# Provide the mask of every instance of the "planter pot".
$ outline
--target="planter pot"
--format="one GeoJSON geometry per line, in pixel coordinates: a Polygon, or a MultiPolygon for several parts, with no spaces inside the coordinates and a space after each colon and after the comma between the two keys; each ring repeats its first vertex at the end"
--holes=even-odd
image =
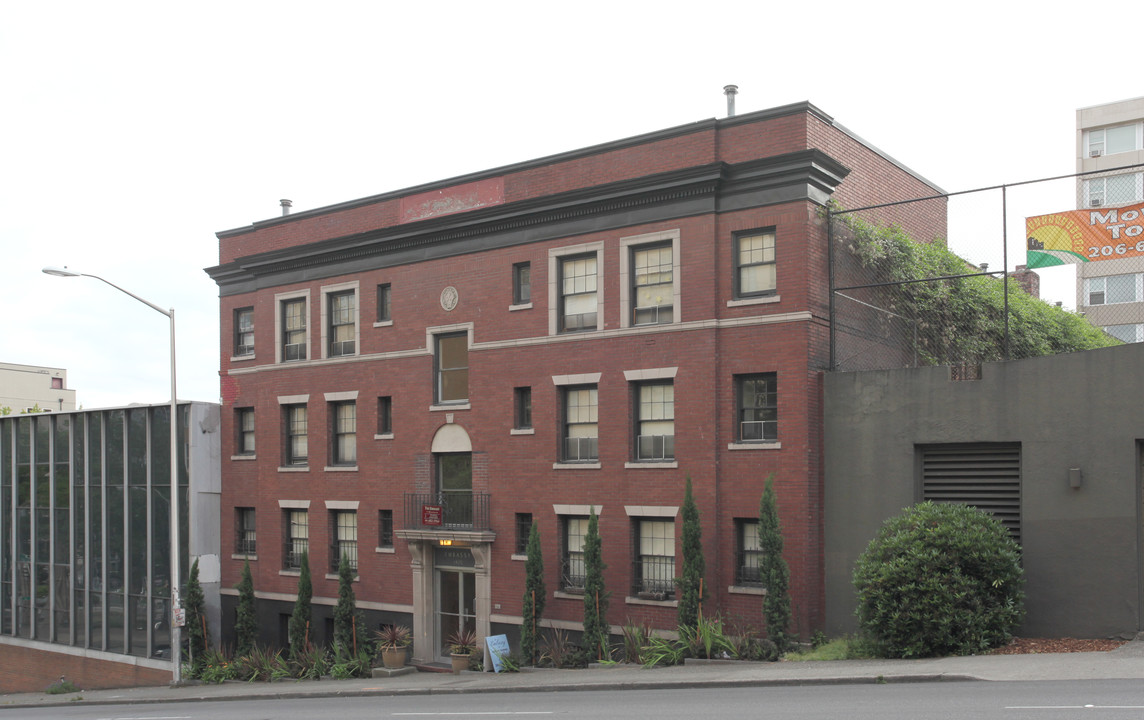
{"type": "Polygon", "coordinates": [[[454,674],[459,674],[468,668],[471,655],[469,654],[454,654],[451,654],[452,669],[454,674]]]}
{"type": "Polygon", "coordinates": [[[404,667],[406,658],[406,648],[397,648],[393,649],[387,648],[382,651],[383,667],[394,669],[404,667]]]}

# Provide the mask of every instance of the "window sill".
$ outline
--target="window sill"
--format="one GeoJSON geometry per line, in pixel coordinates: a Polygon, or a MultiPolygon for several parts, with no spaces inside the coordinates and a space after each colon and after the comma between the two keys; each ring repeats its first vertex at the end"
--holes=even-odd
{"type": "Polygon", "coordinates": [[[301,466],[280,466],[277,471],[281,473],[306,472],[310,471],[308,465],[303,465],[301,466]]]}
{"type": "Polygon", "coordinates": [[[231,362],[246,362],[251,361],[256,359],[256,357],[253,353],[248,355],[234,356],[233,355],[230,359],[231,362]]]}
{"type": "Polygon", "coordinates": [[[231,559],[236,560],[244,560],[257,561],[258,559],[257,554],[241,554],[237,553],[231,555],[231,559]]]}
{"type": "Polygon", "coordinates": [[[380,321],[372,323],[372,327],[376,328],[383,327],[388,327],[393,325],[393,320],[388,320],[386,321],[380,321]]]}
{"type": "Polygon", "coordinates": [[[571,589],[565,589],[554,591],[553,597],[559,599],[569,599],[578,600],[582,602],[584,597],[584,593],[582,589],[578,592],[571,589]]]}
{"type": "Polygon", "coordinates": [[[324,472],[357,472],[359,467],[355,465],[351,466],[341,465],[339,466],[328,466],[324,467],[324,472]]]}
{"type": "Polygon", "coordinates": [[[533,305],[530,301],[529,303],[525,303],[513,305],[508,306],[509,311],[512,312],[531,309],[533,305]]]}
{"type": "MultiPolygon", "coordinates": [[[[339,580],[339,573],[325,573],[325,579],[330,580],[339,580]]],[[[360,582],[360,576],[355,575],[352,582],[360,582]]]]}
{"type": "Polygon", "coordinates": [[[278,574],[281,576],[298,577],[300,576],[300,570],[286,569],[281,569],[278,574]]]}
{"type": "Polygon", "coordinates": [[[513,561],[527,561],[527,555],[514,553],[509,557],[513,561]]]}
{"type": "Polygon", "coordinates": [[[678,607],[678,600],[674,599],[670,600],[652,600],[629,596],[625,598],[625,604],[632,605],[642,605],[664,607],[678,607]]]}
{"type": "Polygon", "coordinates": [[[640,462],[625,462],[624,469],[673,469],[678,467],[678,461],[663,462],[649,461],[644,461],[640,462]]]}
{"type": "Polygon", "coordinates": [[[779,295],[766,296],[731,300],[726,303],[727,307],[737,307],[754,305],[778,303],[781,299],[779,295]]]}
{"type": "Polygon", "coordinates": [[[596,470],[601,468],[601,464],[598,462],[586,462],[572,463],[558,462],[553,464],[553,470],[577,470],[592,469],[596,470]]]}
{"type": "Polygon", "coordinates": [[[256,454],[244,454],[242,455],[233,455],[229,458],[233,461],[253,461],[257,459],[256,454]]]}
{"type": "Polygon", "coordinates": [[[384,554],[395,554],[395,548],[391,546],[386,547],[375,547],[375,553],[384,554]]]}
{"type": "Polygon", "coordinates": [[[394,435],[391,431],[390,433],[375,434],[374,437],[375,440],[390,440],[394,439],[394,435]]]}
{"type": "Polygon", "coordinates": [[[458,410],[470,410],[471,406],[469,402],[466,401],[453,404],[434,404],[429,407],[430,412],[436,412],[441,411],[448,412],[458,410]]]}
{"type": "Polygon", "coordinates": [[[535,428],[514,428],[510,430],[510,435],[531,435],[535,434],[535,428]]]}
{"type": "Polygon", "coordinates": [[[727,449],[732,451],[747,450],[776,450],[781,449],[781,442],[775,441],[773,442],[759,442],[737,443],[732,443],[728,444],[727,449]]]}
{"type": "Polygon", "coordinates": [[[766,588],[759,587],[741,586],[732,585],[728,587],[728,593],[733,594],[755,595],[764,596],[767,594],[766,588]]]}

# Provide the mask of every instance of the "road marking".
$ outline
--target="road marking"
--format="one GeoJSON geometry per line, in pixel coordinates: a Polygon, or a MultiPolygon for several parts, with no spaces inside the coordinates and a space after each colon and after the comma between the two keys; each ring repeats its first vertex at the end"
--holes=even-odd
{"type": "Polygon", "coordinates": [[[1126,706],[1111,706],[1087,704],[1085,705],[1057,706],[1006,706],[1005,709],[1038,710],[1052,710],[1075,709],[1144,709],[1144,705],[1126,706]]]}
{"type": "Polygon", "coordinates": [[[506,716],[529,715],[550,715],[555,713],[552,711],[489,711],[487,712],[415,712],[393,713],[392,716],[506,716]]]}
{"type": "Polygon", "coordinates": [[[190,720],[192,716],[132,716],[128,717],[102,718],[96,720],[190,720]]]}

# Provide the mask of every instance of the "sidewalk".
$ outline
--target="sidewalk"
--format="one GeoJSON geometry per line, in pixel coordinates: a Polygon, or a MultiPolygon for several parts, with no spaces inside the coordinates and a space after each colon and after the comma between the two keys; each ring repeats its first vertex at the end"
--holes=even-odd
{"type": "Polygon", "coordinates": [[[507,674],[466,672],[461,674],[413,673],[390,678],[338,681],[332,680],[137,688],[86,691],[56,695],[37,693],[0,695],[0,718],[6,709],[83,704],[133,704],[246,699],[483,693],[527,691],[577,691],[586,690],[680,688],[703,686],[744,686],[873,683],[882,682],[1087,680],[1109,678],[1144,679],[1144,639],[1137,639],[1112,652],[978,656],[912,660],[870,660],[766,663],[702,662],[675,667],[650,669],[626,666],[581,670],[537,670],[507,674]]]}

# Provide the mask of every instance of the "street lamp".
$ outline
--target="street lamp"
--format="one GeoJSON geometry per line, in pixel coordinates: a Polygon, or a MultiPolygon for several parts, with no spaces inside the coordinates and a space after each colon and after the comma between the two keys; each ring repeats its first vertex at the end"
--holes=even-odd
{"type": "Polygon", "coordinates": [[[170,324],[170,382],[171,386],[170,407],[170,476],[171,498],[170,502],[171,588],[171,629],[172,677],[175,684],[181,683],[181,627],[175,623],[174,615],[180,607],[179,587],[180,571],[179,494],[178,488],[177,414],[175,333],[175,312],[173,308],[166,310],[97,275],[73,272],[65,268],[49,266],[42,269],[45,274],[60,277],[89,277],[100,281],[141,302],[169,318],[170,324]]]}

